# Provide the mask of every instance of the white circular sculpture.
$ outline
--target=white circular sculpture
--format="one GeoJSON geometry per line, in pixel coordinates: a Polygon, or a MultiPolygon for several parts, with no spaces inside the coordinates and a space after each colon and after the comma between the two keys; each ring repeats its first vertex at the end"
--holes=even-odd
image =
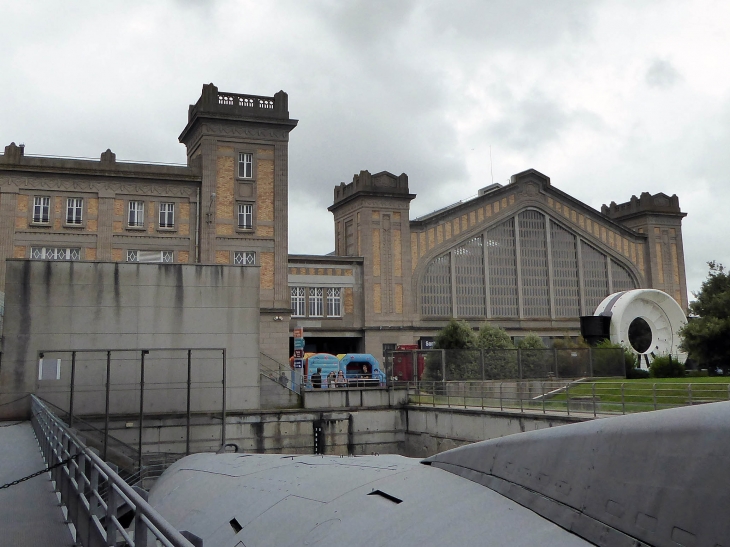
{"type": "Polygon", "coordinates": [[[680,351],[679,346],[681,342],[678,332],[687,322],[686,316],[678,303],[667,293],[654,289],[636,289],[615,293],[606,297],[596,309],[594,315],[611,316],[610,329],[610,340],[632,350],[640,356],[640,367],[646,368],[647,360],[651,361],[655,356],[668,355],[676,356],[683,364],[688,355],[680,351]]]}

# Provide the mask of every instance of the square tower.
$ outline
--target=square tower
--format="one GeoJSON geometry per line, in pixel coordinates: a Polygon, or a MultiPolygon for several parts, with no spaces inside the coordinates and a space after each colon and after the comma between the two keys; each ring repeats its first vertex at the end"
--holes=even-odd
{"type": "Polygon", "coordinates": [[[287,281],[288,233],[288,147],[289,133],[298,123],[289,117],[287,93],[280,91],[271,97],[220,92],[213,83],[204,85],[199,100],[189,107],[188,123],[178,139],[187,146],[188,165],[199,167],[202,177],[200,196],[200,227],[196,261],[205,264],[254,264],[260,266],[261,350],[281,363],[288,362],[287,326],[290,313],[290,305],[287,281]]]}

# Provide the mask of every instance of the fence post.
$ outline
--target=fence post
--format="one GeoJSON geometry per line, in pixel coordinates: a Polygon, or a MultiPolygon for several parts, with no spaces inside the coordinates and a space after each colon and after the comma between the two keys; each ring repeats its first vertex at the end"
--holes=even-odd
{"type": "Polygon", "coordinates": [[[593,410],[594,418],[595,418],[597,414],[596,413],[596,384],[597,383],[593,382],[592,387],[592,394],[593,410]]]}
{"type": "Polygon", "coordinates": [[[187,397],[186,420],[186,455],[190,455],[190,438],[191,416],[191,358],[192,350],[188,348],[187,355],[187,397]]]}
{"type": "Polygon", "coordinates": [[[593,351],[592,353],[593,348],[589,346],[588,350],[589,362],[589,377],[592,378],[594,377],[593,368],[593,351]]]}
{"type": "MultiPolygon", "coordinates": [[[[657,406],[656,389],[656,382],[655,384],[654,382],[652,392],[653,390],[653,402],[654,410],[657,410],[657,406]]],[[[730,391],[730,387],[729,385],[729,389],[730,391]]]]}
{"type": "MultiPolygon", "coordinates": [[[[118,495],[114,486],[114,484],[108,477],[107,482],[107,503],[105,523],[106,539],[106,546],[111,547],[116,546],[117,530],[112,516],[116,517],[116,512],[118,503],[117,501],[118,495]]],[[[114,472],[118,471],[115,465],[111,464],[110,466],[114,472]]]]}
{"type": "Polygon", "coordinates": [[[543,414],[547,413],[546,412],[545,405],[545,381],[541,382],[542,396],[542,406],[543,414]]]}
{"type": "Polygon", "coordinates": [[[75,382],[76,356],[76,351],[72,351],[71,368],[70,390],[69,413],[69,427],[73,427],[74,417],[74,404],[75,382]]]}
{"type": "Polygon", "coordinates": [[[517,354],[518,374],[518,378],[521,380],[523,376],[522,365],[521,353],[521,349],[517,347],[517,354]]]}
{"type": "Polygon", "coordinates": [[[566,391],[567,415],[570,416],[570,396],[569,391],[570,387],[570,383],[569,382],[566,386],[566,391]]]}
{"type": "Polygon", "coordinates": [[[480,349],[480,357],[481,375],[481,379],[483,383],[485,380],[485,366],[484,353],[484,349],[480,349]]]}
{"type": "Polygon", "coordinates": [[[503,409],[502,392],[503,382],[500,382],[499,387],[499,395],[500,407],[500,411],[504,410],[503,409]]]}
{"type": "Polygon", "coordinates": [[[111,353],[109,349],[107,352],[106,375],[105,400],[105,421],[103,445],[103,450],[102,459],[106,461],[107,457],[109,427],[110,383],[111,353]]]}
{"type": "Polygon", "coordinates": [[[688,400],[689,406],[692,406],[693,405],[692,396],[692,384],[690,383],[687,384],[688,390],[688,400]]]}
{"type": "MultiPolygon", "coordinates": [[[[520,403],[520,410],[522,414],[524,412],[523,405],[523,397],[524,391],[523,387],[523,383],[521,380],[517,382],[517,393],[520,403]]],[[[518,352],[520,351],[518,348],[518,352]]]]}
{"type": "Polygon", "coordinates": [[[142,452],[143,430],[144,408],[144,394],[145,372],[145,356],[150,352],[147,350],[142,350],[141,354],[140,383],[140,395],[139,418],[138,459],[140,474],[142,469],[142,452]]]}
{"type": "Polygon", "coordinates": [[[435,400],[436,395],[435,388],[435,382],[436,381],[432,382],[432,399],[433,407],[437,406],[436,405],[435,400]]]}
{"type": "Polygon", "coordinates": [[[445,358],[446,354],[445,353],[445,349],[441,349],[441,358],[442,378],[442,382],[446,382],[446,375],[445,358]]]}
{"type": "Polygon", "coordinates": [[[559,374],[558,357],[558,352],[556,348],[553,348],[554,358],[555,374],[555,378],[558,379],[560,378],[559,374]]]}
{"type": "Polygon", "coordinates": [[[621,394],[622,410],[622,414],[626,415],[625,414],[625,395],[624,388],[625,384],[623,382],[621,385],[621,394]]]}
{"type": "Polygon", "coordinates": [[[221,446],[224,447],[226,443],[226,387],[227,389],[226,380],[226,350],[225,347],[222,351],[222,416],[221,439],[221,446]]]}
{"type": "MultiPolygon", "coordinates": [[[[148,543],[148,529],[142,518],[142,512],[137,508],[134,515],[134,547],[147,547],[148,543]]],[[[148,501],[148,493],[144,490],[135,488],[135,492],[141,496],[146,501],[148,501]]]]}

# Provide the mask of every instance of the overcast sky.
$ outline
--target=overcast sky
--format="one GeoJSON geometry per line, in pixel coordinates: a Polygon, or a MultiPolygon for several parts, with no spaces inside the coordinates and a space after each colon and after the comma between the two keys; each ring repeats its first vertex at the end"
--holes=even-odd
{"type": "Polygon", "coordinates": [[[512,174],[532,167],[551,177],[553,185],[594,207],[611,201],[622,202],[644,191],[677,194],[686,217],[683,227],[689,291],[697,290],[707,273],[706,261],[716,259],[730,266],[727,213],[730,202],[730,1],[449,0],[257,1],[59,2],[0,0],[0,145],[25,142],[27,155],[95,157],[110,147],[121,160],[185,163],[185,149],[176,139],[186,123],[187,107],[198,99],[203,83],[214,82],[221,91],[271,95],[281,89],[288,91],[290,116],[300,120],[290,140],[290,253],[328,253],[334,248],[333,222],[329,211],[334,185],[362,170],[408,173],[411,191],[419,195],[412,204],[411,218],[472,195],[491,182],[489,149],[491,145],[494,182],[505,183],[512,174]]]}

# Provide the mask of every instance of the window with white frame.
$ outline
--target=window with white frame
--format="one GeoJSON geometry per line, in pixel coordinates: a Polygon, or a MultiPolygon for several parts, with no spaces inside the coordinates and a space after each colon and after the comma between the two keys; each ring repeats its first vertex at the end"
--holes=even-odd
{"type": "Polygon", "coordinates": [[[144,227],[144,201],[134,201],[129,201],[128,214],[128,227],[144,227]]]}
{"type": "Polygon", "coordinates": [[[40,247],[31,247],[30,258],[36,260],[76,261],[81,259],[81,248],[62,248],[40,247]]]}
{"type": "Polygon", "coordinates": [[[291,287],[291,301],[292,317],[303,317],[306,315],[305,300],[305,287],[291,287]]]}
{"type": "Polygon", "coordinates": [[[342,314],[341,309],[341,288],[327,288],[327,317],[341,317],[342,314]]]}
{"type": "Polygon", "coordinates": [[[170,203],[159,203],[159,228],[174,228],[174,203],[168,202],[170,203]]]}
{"type": "Polygon", "coordinates": [[[242,203],[238,205],[238,229],[253,229],[253,204],[249,203],[242,203]]]}
{"type": "Polygon", "coordinates": [[[33,217],[33,223],[50,223],[50,197],[44,196],[34,196],[33,217]]]}
{"type": "Polygon", "coordinates": [[[174,260],[174,255],[173,251],[158,251],[136,250],[127,250],[127,262],[152,263],[172,263],[174,260]]]}
{"type": "Polygon", "coordinates": [[[256,255],[255,251],[234,251],[234,259],[233,263],[236,265],[255,265],[256,261],[256,255]]]}
{"type": "Polygon", "coordinates": [[[67,198],[66,220],[66,224],[71,225],[82,225],[83,198],[67,198]]]}
{"type": "Polygon", "coordinates": [[[323,317],[323,288],[309,288],[309,317],[323,317]]]}
{"type": "Polygon", "coordinates": [[[253,174],[253,153],[239,153],[238,172],[239,178],[252,178],[253,174]]]}

